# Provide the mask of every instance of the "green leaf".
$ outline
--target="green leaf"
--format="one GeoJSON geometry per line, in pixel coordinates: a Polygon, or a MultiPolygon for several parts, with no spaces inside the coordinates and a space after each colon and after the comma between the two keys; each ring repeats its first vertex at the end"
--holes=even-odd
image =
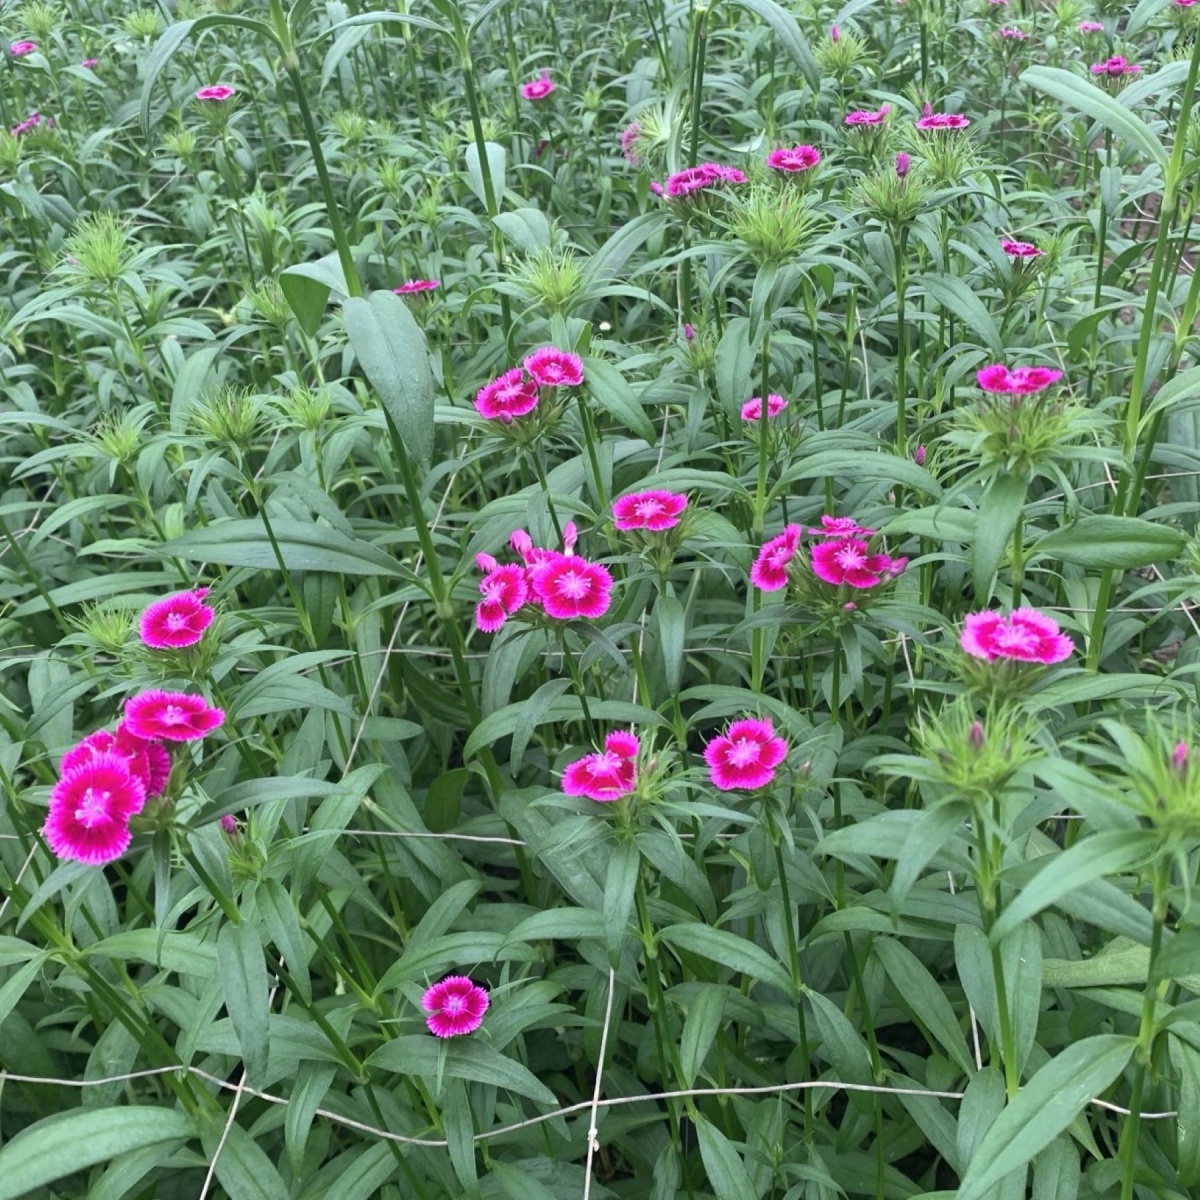
{"type": "Polygon", "coordinates": [[[1070,1137],[1065,1135],[1057,1138],[1035,1158],[1031,1200],[1076,1200],[1082,1175],[1078,1152],[1070,1137]]]}
{"type": "Polygon", "coordinates": [[[225,999],[225,1005],[240,1047],[248,1084],[261,1088],[266,1077],[269,1039],[269,984],[264,951],[257,929],[243,920],[237,924],[225,923],[217,935],[217,964],[225,999]]]}
{"type": "Polygon", "coordinates": [[[251,1136],[236,1121],[228,1126],[219,1155],[217,1149],[222,1137],[222,1124],[214,1124],[205,1130],[202,1141],[206,1156],[212,1161],[215,1156],[215,1174],[226,1193],[241,1200],[289,1200],[289,1192],[271,1160],[251,1136]]]}
{"type": "Polygon", "coordinates": [[[660,939],[677,949],[699,955],[711,962],[775,987],[790,995],[794,992],[791,978],[778,962],[759,946],[725,930],[692,923],[671,925],[660,932],[660,939]]]}
{"type": "Polygon", "coordinates": [[[604,920],[605,938],[609,962],[615,970],[619,965],[634,902],[635,890],[640,869],[641,857],[636,844],[630,840],[617,845],[609,861],[604,894],[604,920]]]}
{"type": "Polygon", "coordinates": [[[995,574],[1023,511],[1028,483],[1023,478],[1002,473],[994,477],[981,498],[974,542],[972,548],[972,577],[975,596],[981,603],[990,598],[995,574]]]}
{"type": "MultiPolygon", "coordinates": [[[[501,203],[506,189],[507,152],[504,147],[495,142],[486,142],[485,147],[494,198],[498,207],[501,203]]],[[[478,147],[473,141],[466,148],[465,155],[468,179],[468,184],[480,203],[486,206],[487,199],[478,147]]]]}
{"type": "Polygon", "coordinates": [[[302,330],[311,338],[317,334],[331,292],[335,291],[346,297],[349,293],[338,254],[333,252],[312,263],[297,264],[284,269],[279,276],[280,287],[302,330]]]}
{"type": "Polygon", "coordinates": [[[1076,73],[1059,68],[1037,66],[1025,70],[1019,78],[1022,82],[1087,115],[1125,141],[1129,149],[1137,151],[1156,162],[1165,170],[1168,164],[1168,156],[1161,142],[1141,120],[1112,97],[1076,73]]]}
{"type": "Polygon", "coordinates": [[[1045,866],[1031,879],[1025,882],[1020,891],[1004,910],[990,932],[993,941],[998,942],[1023,922],[1091,880],[1129,869],[1143,861],[1152,853],[1157,842],[1155,833],[1122,830],[1097,834],[1080,841],[1063,853],[1044,857],[1045,866]]]}
{"type": "Polygon", "coordinates": [[[913,278],[910,283],[921,288],[945,309],[963,322],[982,338],[987,347],[998,357],[1003,353],[1003,347],[998,327],[976,294],[962,279],[947,275],[921,275],[913,278]]]}
{"type": "MultiPolygon", "coordinates": [[[[295,1083],[289,1095],[285,1115],[285,1138],[288,1160],[294,1176],[300,1177],[303,1171],[305,1151],[315,1115],[337,1072],[337,1067],[331,1064],[307,1061],[299,1063],[295,1083]]],[[[374,1149],[383,1149],[388,1161],[392,1161],[385,1144],[381,1142],[374,1149]]],[[[288,968],[294,974],[295,966],[289,961],[288,968]]],[[[331,1192],[324,1200],[330,1200],[331,1192]]]]}
{"type": "Polygon", "coordinates": [[[202,978],[210,978],[216,967],[216,953],[212,943],[203,941],[196,933],[145,929],[123,931],[86,948],[85,954],[111,957],[119,961],[130,959],[148,963],[160,969],[202,978]]]}
{"type": "Polygon", "coordinates": [[[1136,1047],[1136,1038],[1101,1034],[1075,1043],[1044,1065],[1016,1095],[990,1127],[971,1159],[959,1189],[958,1200],[982,1200],[1002,1178],[1026,1164],[1070,1125],[1089,1100],[1105,1091],[1121,1073],[1136,1047]]]}
{"type": "Polygon", "coordinates": [[[784,472],[774,489],[775,494],[783,493],[795,481],[820,478],[827,476],[845,483],[869,481],[891,485],[898,483],[935,497],[940,496],[942,489],[935,479],[923,468],[911,461],[882,451],[866,451],[827,450],[805,456],[800,463],[784,472]]]}
{"type": "MultiPolygon", "coordinates": [[[[411,574],[395,559],[369,542],[349,537],[326,525],[286,518],[274,518],[270,523],[283,561],[289,571],[323,571],[353,575],[392,575],[408,578],[411,574]]],[[[262,520],[253,518],[217,521],[164,543],[158,550],[165,557],[174,557],[192,561],[269,570],[278,569],[278,561],[262,520]]]]}
{"type": "Polygon", "coordinates": [[[738,421],[741,406],[750,396],[753,385],[752,376],[755,360],[755,351],[749,339],[749,320],[743,317],[735,317],[728,321],[715,353],[714,374],[718,394],[723,408],[732,421],[738,421]]]}
{"type": "Polygon", "coordinates": [[[44,953],[27,962],[9,977],[0,988],[0,1024],[1,1026],[16,1005],[20,1001],[31,984],[40,972],[48,955],[44,953]]]}
{"type": "Polygon", "coordinates": [[[835,1076],[852,1083],[868,1085],[874,1081],[867,1047],[858,1032],[839,1006],[820,993],[809,989],[806,993],[824,1046],[824,1050],[834,1069],[835,1076]]]}
{"type": "Polygon", "coordinates": [[[718,1200],[750,1200],[757,1195],[741,1157],[726,1136],[705,1118],[697,1115],[692,1118],[699,1141],[701,1156],[709,1182],[718,1200]]]}
{"type": "Polygon", "coordinates": [[[780,43],[801,71],[814,94],[820,92],[821,74],[819,66],[795,18],[775,0],[732,0],[736,4],[767,22],[773,29],[780,43]]]}
{"type": "Polygon", "coordinates": [[[520,250],[527,253],[550,246],[552,241],[549,220],[541,210],[527,207],[501,213],[492,219],[494,225],[520,250]]]}
{"type": "Polygon", "coordinates": [[[503,1088],[541,1103],[553,1106],[558,1104],[554,1094],[524,1066],[498,1052],[478,1037],[441,1043],[426,1035],[404,1035],[384,1044],[367,1058],[367,1065],[402,1074],[419,1074],[435,1080],[438,1076],[481,1083],[503,1088]]]}
{"type": "Polygon", "coordinates": [[[689,1003],[680,1043],[680,1060],[681,1068],[687,1087],[692,1087],[716,1036],[724,1014],[728,990],[724,985],[704,984],[689,1003]]]}
{"type": "Polygon", "coordinates": [[[124,1153],[160,1143],[186,1140],[195,1135],[192,1123],[184,1114],[164,1107],[144,1106],[126,1106],[74,1111],[49,1117],[17,1133],[0,1151],[0,1200],[18,1200],[60,1177],[80,1171],[124,1153]]]}
{"type": "Polygon", "coordinates": [[[1200,1184],[1200,1051],[1176,1036],[1169,1036],[1168,1043],[1170,1058],[1180,1076],[1180,1083],[1177,1125],[1177,1169],[1180,1183],[1188,1188],[1200,1184]]]}
{"type": "Polygon", "coordinates": [[[425,333],[417,324],[408,306],[400,297],[389,291],[376,291],[366,298],[351,297],[343,304],[343,315],[351,346],[366,376],[378,394],[407,451],[422,464],[428,463],[432,455],[434,435],[434,381],[430,367],[425,333]]]}
{"type": "Polygon", "coordinates": [[[295,906],[286,888],[278,880],[268,877],[259,881],[254,894],[256,903],[268,933],[284,961],[304,1000],[311,1003],[312,993],[308,967],[309,945],[303,935],[295,906]]]}
{"type": "Polygon", "coordinates": [[[1178,556],[1186,545],[1186,537],[1179,531],[1138,518],[1096,515],[1084,517],[1071,525],[1047,534],[1036,543],[1033,552],[1085,567],[1127,569],[1170,560],[1178,556]]]}
{"type": "Polygon", "coordinates": [[[657,441],[657,433],[645,410],[622,374],[613,364],[601,359],[585,358],[583,362],[588,391],[592,399],[614,418],[652,446],[657,441]]]}

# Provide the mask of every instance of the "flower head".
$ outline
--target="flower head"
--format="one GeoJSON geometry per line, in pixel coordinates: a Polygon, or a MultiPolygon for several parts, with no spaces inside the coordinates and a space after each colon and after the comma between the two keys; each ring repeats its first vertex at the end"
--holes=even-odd
{"type": "MultiPolygon", "coordinates": [[[[34,111],[28,117],[14,125],[10,131],[13,136],[21,136],[42,124],[43,118],[39,111],[34,111]]],[[[53,124],[53,120],[47,119],[49,125],[53,124]]]]}
{"type": "Polygon", "coordinates": [[[1013,611],[1007,618],[995,611],[971,614],[966,617],[960,645],[969,655],[992,662],[998,659],[1010,659],[1023,662],[1050,664],[1061,662],[1070,656],[1074,648],[1071,638],[1061,633],[1057,622],[1033,609],[1021,608],[1013,611]]]}
{"type": "Polygon", "coordinates": [[[537,101],[544,99],[556,90],[556,86],[550,78],[548,70],[543,70],[539,78],[521,85],[521,94],[526,100],[537,101]]]}
{"type": "Polygon", "coordinates": [[[489,382],[476,394],[475,407],[480,414],[490,420],[498,420],[505,424],[511,423],[515,417],[526,415],[538,405],[538,392],[536,383],[526,378],[524,371],[520,368],[514,368],[489,382]]]}
{"type": "Polygon", "coordinates": [[[402,295],[432,291],[440,288],[440,280],[410,280],[393,289],[395,294],[402,295]]]}
{"type": "Polygon", "coordinates": [[[731,724],[726,733],[709,741],[703,751],[713,785],[723,791],[760,789],[773,781],[777,767],[787,757],[787,741],[776,735],[770,719],[745,718],[731,724]]]}
{"type": "Polygon", "coordinates": [[[619,497],[613,504],[614,528],[623,531],[642,529],[657,532],[669,529],[677,525],[688,503],[686,495],[663,490],[650,490],[619,497]]]}
{"type": "Polygon", "coordinates": [[[557,555],[552,559],[532,568],[530,578],[532,593],[550,617],[560,620],[568,620],[578,617],[593,619],[603,616],[610,606],[613,581],[611,574],[604,566],[590,562],[579,556],[571,554],[557,555]]]}
{"type": "Polygon", "coordinates": [[[1102,22],[1088,20],[1081,22],[1078,27],[1079,31],[1084,34],[1103,33],[1105,28],[1102,22]]]}
{"type": "Polygon", "coordinates": [[[36,51],[38,47],[36,42],[27,40],[11,42],[10,49],[10,54],[14,57],[21,57],[27,55],[36,51]]]}
{"type": "Polygon", "coordinates": [[[876,531],[862,526],[852,517],[834,517],[822,514],[820,527],[809,530],[810,533],[833,538],[843,538],[847,537],[868,538],[874,535],[876,531]]]}
{"type": "Polygon", "coordinates": [[[769,540],[762,546],[751,569],[750,580],[759,590],[767,592],[782,590],[788,583],[788,569],[794,559],[799,548],[803,530],[801,526],[794,524],[787,526],[782,532],[769,540]]]}
{"type": "Polygon", "coordinates": [[[1034,394],[1047,388],[1062,378],[1063,371],[1039,367],[1023,367],[1010,370],[1002,364],[992,364],[977,371],[977,381],[982,390],[995,394],[1034,394]]]}
{"type": "Polygon", "coordinates": [[[665,195],[667,199],[679,199],[701,191],[717,188],[725,184],[743,184],[747,182],[746,174],[736,168],[714,163],[703,163],[671,175],[665,186],[665,195]]]}
{"type": "Polygon", "coordinates": [[[1044,256],[1046,252],[1041,250],[1031,243],[1006,239],[1001,241],[1001,250],[1011,258],[1032,258],[1044,256]]]}
{"type": "Polygon", "coordinates": [[[600,802],[610,802],[632,793],[636,784],[636,758],[640,748],[639,740],[632,732],[616,731],[606,737],[604,751],[590,754],[569,764],[563,773],[563,793],[572,796],[584,796],[600,802]]]}
{"type": "MultiPolygon", "coordinates": [[[[762,397],[754,397],[744,403],[741,409],[741,419],[746,422],[760,421],[762,417],[762,397]]],[[[773,418],[788,408],[788,401],[778,394],[769,394],[767,398],[767,419],[773,418]]]]}
{"type": "Polygon", "coordinates": [[[59,769],[63,774],[102,755],[116,755],[125,759],[131,771],[144,785],[146,798],[154,798],[162,793],[170,774],[171,762],[169,753],[160,741],[140,738],[130,732],[124,721],[117,725],[115,734],[106,730],[98,730],[89,735],[64,755],[59,769]]]}
{"type": "Polygon", "coordinates": [[[468,977],[450,976],[427,989],[422,998],[422,1007],[427,1015],[426,1022],[430,1031],[438,1037],[447,1038],[471,1033],[479,1028],[489,1005],[487,989],[474,984],[468,977]]]}
{"type": "Polygon", "coordinates": [[[224,102],[232,98],[236,93],[237,89],[230,85],[220,84],[202,87],[195,92],[195,98],[200,101],[215,102],[224,102]]]}
{"type": "Polygon", "coordinates": [[[1030,35],[1023,30],[1013,27],[1006,27],[998,30],[998,36],[1005,39],[1019,41],[1026,40],[1030,35]]]}
{"type": "Polygon", "coordinates": [[[896,154],[895,163],[895,174],[899,179],[903,179],[909,174],[911,167],[911,160],[910,155],[906,152],[902,151],[896,154]]]}
{"type": "Polygon", "coordinates": [[[890,111],[890,105],[883,104],[879,110],[855,110],[848,113],[845,118],[845,124],[853,126],[867,126],[882,125],[890,111]]]}
{"type": "Polygon", "coordinates": [[[79,65],[83,68],[88,69],[94,69],[98,64],[100,59],[92,57],[92,58],[83,59],[79,65]]]}
{"type": "Polygon", "coordinates": [[[188,741],[200,739],[221,725],[225,716],[223,710],[209,706],[201,695],[151,690],[130,698],[125,705],[125,725],[132,735],[149,740],[188,741]]]}
{"type": "Polygon", "coordinates": [[[99,865],[117,858],[128,848],[131,838],[128,821],[145,806],[146,790],[124,756],[103,752],[65,771],[51,792],[49,810],[43,832],[52,851],[60,858],[76,860],[91,865],[99,865]]]}
{"type": "Polygon", "coordinates": [[[487,633],[495,632],[503,625],[509,616],[525,604],[529,598],[529,587],[526,569],[518,565],[496,565],[492,559],[493,565],[478,586],[484,598],[476,607],[476,622],[480,630],[487,633]]]}
{"type": "Polygon", "coordinates": [[[620,147],[623,155],[630,164],[636,166],[640,165],[641,159],[637,149],[637,145],[642,133],[642,127],[636,120],[628,124],[622,132],[620,139],[620,147]]]}
{"type": "Polygon", "coordinates": [[[1118,79],[1130,75],[1139,74],[1142,69],[1140,65],[1129,63],[1125,57],[1118,55],[1109,58],[1103,62],[1091,65],[1090,71],[1093,75],[1100,76],[1110,79],[1118,79]]]}
{"type": "Polygon", "coordinates": [[[187,647],[199,642],[215,617],[214,609],[204,602],[210,589],[204,587],[171,595],[149,605],[140,616],[139,630],[142,642],[153,649],[175,649],[187,647]]]}
{"type": "Polygon", "coordinates": [[[902,573],[908,563],[906,559],[894,559],[883,553],[870,554],[867,542],[855,537],[840,537],[834,540],[815,544],[811,550],[812,568],[817,577],[828,583],[839,586],[843,584],[860,589],[875,587],[889,578],[902,573]]]}
{"type": "Polygon", "coordinates": [[[232,838],[238,834],[239,830],[237,819],[231,814],[223,814],[219,820],[219,825],[222,831],[228,836],[232,838]]]}
{"type": "Polygon", "coordinates": [[[582,361],[579,356],[550,346],[541,348],[524,359],[523,366],[537,385],[542,387],[579,386],[584,382],[584,373],[582,361]]]}
{"type": "Polygon", "coordinates": [[[943,130],[950,129],[954,130],[966,128],[971,124],[970,119],[962,114],[938,113],[933,112],[930,105],[926,104],[922,116],[914,123],[919,130],[943,130]]]}
{"type": "Polygon", "coordinates": [[[811,169],[819,164],[821,157],[819,150],[812,145],[802,144],[789,148],[778,148],[770,152],[767,159],[767,165],[778,172],[796,173],[811,169]]]}

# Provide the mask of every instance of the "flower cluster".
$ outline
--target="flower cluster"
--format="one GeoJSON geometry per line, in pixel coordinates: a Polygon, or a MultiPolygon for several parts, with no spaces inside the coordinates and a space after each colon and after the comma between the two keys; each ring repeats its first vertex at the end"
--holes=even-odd
{"type": "Polygon", "coordinates": [[[549,70],[543,70],[538,78],[521,85],[521,94],[524,99],[531,101],[539,101],[547,97],[556,90],[556,86],[550,78],[549,70]]]}
{"type": "Polygon", "coordinates": [[[812,145],[803,144],[788,148],[778,148],[770,152],[767,158],[767,165],[775,171],[792,174],[809,170],[819,164],[821,157],[819,150],[812,145]]]}
{"type": "MultiPolygon", "coordinates": [[[[761,397],[753,397],[744,403],[741,409],[741,419],[745,422],[756,422],[761,420],[763,415],[763,401],[761,397]]],[[[778,394],[769,394],[766,399],[768,419],[774,418],[788,408],[788,401],[778,394]]]]}
{"type": "Polygon", "coordinates": [[[737,168],[714,163],[703,163],[669,175],[665,186],[657,183],[651,183],[651,190],[669,200],[678,200],[696,193],[714,190],[728,184],[743,184],[747,182],[747,176],[737,168]]]}
{"type": "Polygon", "coordinates": [[[614,731],[605,738],[603,751],[589,754],[568,764],[563,774],[563,790],[566,795],[587,797],[599,802],[612,802],[632,793],[636,785],[636,762],[640,749],[639,739],[630,731],[614,731]]]}
{"type": "Polygon", "coordinates": [[[1059,370],[1039,367],[1021,367],[1010,370],[1002,364],[991,364],[979,370],[976,377],[979,385],[984,391],[994,394],[1019,395],[1029,395],[1043,391],[1061,379],[1063,373],[1059,370]]]}
{"type": "Polygon", "coordinates": [[[1124,56],[1114,55],[1103,62],[1090,65],[1091,74],[1103,77],[1108,80],[1118,80],[1141,72],[1141,66],[1128,62],[1124,56]]]}
{"type": "Polygon", "coordinates": [[[879,110],[855,110],[848,113],[845,117],[845,124],[852,126],[875,126],[883,124],[890,111],[890,105],[883,104],[879,110]]]}
{"type": "Polygon", "coordinates": [[[678,525],[688,503],[686,495],[663,490],[654,489],[622,496],[612,503],[614,527],[622,532],[642,529],[652,532],[662,532],[678,525]]]}
{"type": "Polygon", "coordinates": [[[750,790],[765,787],[773,781],[777,769],[787,756],[788,750],[787,742],[776,734],[770,719],[744,718],[732,723],[724,734],[710,740],[705,746],[704,757],[712,784],[721,791],[750,790]]]}
{"type": "Polygon", "coordinates": [[[917,129],[926,131],[933,130],[954,130],[966,128],[971,123],[969,118],[962,114],[938,113],[933,111],[931,105],[926,102],[922,115],[915,123],[917,129]]]}
{"type": "Polygon", "coordinates": [[[633,121],[626,126],[620,137],[620,147],[623,156],[630,165],[637,166],[641,165],[641,156],[638,151],[638,145],[642,132],[642,128],[639,122],[633,121]]]}
{"type": "Polygon", "coordinates": [[[1010,27],[1000,28],[997,32],[998,36],[1004,39],[1020,41],[1026,40],[1029,36],[1028,33],[1018,28],[1010,27]]]}
{"type": "Polygon", "coordinates": [[[907,568],[907,560],[871,550],[869,540],[876,532],[861,526],[851,518],[835,518],[825,515],[820,527],[806,530],[797,524],[790,525],[762,546],[751,569],[751,582],[762,591],[770,592],[785,589],[793,578],[792,571],[806,533],[824,539],[813,544],[809,551],[809,565],[815,578],[836,587],[847,586],[860,590],[874,588],[900,575],[907,568]]]}
{"type": "Polygon", "coordinates": [[[173,594],[151,604],[142,613],[139,622],[139,631],[142,641],[152,649],[182,649],[198,643],[214,620],[214,609],[205,603],[209,588],[203,587],[191,591],[173,594]]]}
{"type": "Polygon", "coordinates": [[[966,617],[960,645],[967,654],[991,662],[1001,659],[1050,665],[1064,661],[1075,650],[1071,638],[1061,633],[1058,624],[1052,619],[1031,608],[1021,608],[1012,611],[1007,618],[1000,613],[992,611],[971,614],[966,617]]]}
{"type": "Polygon", "coordinates": [[[28,117],[14,125],[10,131],[13,136],[21,136],[44,124],[48,128],[52,128],[54,124],[54,119],[50,117],[45,117],[38,111],[34,111],[28,117]]]}
{"type": "Polygon", "coordinates": [[[1045,252],[1029,242],[1006,239],[1001,241],[1001,249],[1008,257],[1016,259],[1025,259],[1045,256],[1045,252]]]}
{"type": "Polygon", "coordinates": [[[37,43],[29,40],[23,40],[11,43],[10,48],[10,54],[14,57],[22,57],[34,52],[38,49],[37,43]]]}
{"type": "Polygon", "coordinates": [[[511,424],[515,418],[527,415],[538,406],[541,388],[573,387],[583,385],[584,375],[582,360],[576,355],[550,347],[543,347],[525,358],[522,367],[511,369],[486,384],[476,395],[475,408],[486,419],[498,421],[505,425],[511,424]]]}
{"type": "Polygon", "coordinates": [[[1086,34],[1104,33],[1104,24],[1097,21],[1088,20],[1081,22],[1078,26],[1079,32],[1086,34]]]}

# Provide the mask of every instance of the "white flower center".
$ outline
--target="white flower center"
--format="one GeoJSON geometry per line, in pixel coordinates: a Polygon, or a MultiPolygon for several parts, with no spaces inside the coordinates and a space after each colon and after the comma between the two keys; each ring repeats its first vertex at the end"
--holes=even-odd
{"type": "Polygon", "coordinates": [[[761,748],[757,742],[746,738],[740,738],[735,741],[727,756],[730,764],[736,767],[745,767],[751,765],[757,761],[761,748]]]}

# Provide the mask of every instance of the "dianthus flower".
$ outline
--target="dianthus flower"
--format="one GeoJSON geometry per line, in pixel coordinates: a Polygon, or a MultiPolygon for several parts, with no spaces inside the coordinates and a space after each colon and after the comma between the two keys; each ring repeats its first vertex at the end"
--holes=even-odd
{"type": "Polygon", "coordinates": [[[550,78],[548,70],[543,70],[539,78],[521,85],[521,94],[526,100],[535,101],[542,100],[556,90],[556,86],[550,78]]]}
{"type": "Polygon", "coordinates": [[[874,535],[876,531],[862,526],[852,517],[834,517],[827,515],[821,515],[821,527],[809,529],[810,533],[831,538],[843,538],[847,537],[868,538],[874,535]]]}
{"type": "Polygon", "coordinates": [[[1031,243],[1012,240],[1001,240],[1001,250],[1011,258],[1032,258],[1044,256],[1045,252],[1031,243]]]}
{"type": "Polygon", "coordinates": [[[526,378],[524,371],[520,368],[514,368],[489,382],[476,394],[475,407],[480,414],[490,420],[498,420],[505,424],[510,424],[514,418],[525,415],[532,411],[538,404],[537,383],[526,378]]]}
{"type": "Polygon", "coordinates": [[[614,527],[621,531],[644,529],[655,532],[667,530],[677,525],[688,503],[686,495],[663,490],[650,490],[620,497],[613,502],[614,527]]]}
{"type": "Polygon", "coordinates": [[[906,152],[900,151],[896,156],[894,165],[896,176],[901,179],[905,179],[909,173],[911,168],[911,156],[906,152]]]}
{"type": "Polygon", "coordinates": [[[888,579],[903,572],[907,564],[907,558],[894,559],[883,553],[870,554],[867,542],[853,537],[842,537],[834,540],[814,544],[811,549],[812,570],[817,577],[828,583],[862,589],[874,587],[888,579]]]}
{"type": "Polygon", "coordinates": [[[195,98],[200,101],[217,102],[224,102],[232,98],[236,93],[237,89],[230,85],[220,84],[202,87],[195,92],[195,98]]]}
{"type": "Polygon", "coordinates": [[[1101,22],[1093,21],[1082,21],[1078,27],[1079,31],[1086,34],[1095,33],[1102,33],[1104,30],[1104,26],[1101,22]]]}
{"type": "Polygon", "coordinates": [[[63,756],[59,771],[63,774],[102,755],[116,755],[126,760],[132,773],[143,783],[147,799],[161,794],[169,778],[171,767],[170,754],[160,741],[137,737],[130,732],[124,721],[117,725],[115,734],[107,730],[98,730],[87,736],[63,756]]]}
{"type": "Polygon", "coordinates": [[[100,59],[92,57],[82,60],[80,64],[81,67],[87,69],[94,69],[98,64],[100,59]]]}
{"type": "Polygon", "coordinates": [[[48,815],[42,831],[52,851],[60,858],[76,860],[91,865],[99,865],[119,857],[130,845],[129,819],[143,808],[146,796],[144,785],[131,770],[127,759],[118,754],[99,754],[65,771],[51,792],[48,815]]]}
{"type": "Polygon", "coordinates": [[[519,529],[514,531],[510,538],[510,546],[521,555],[527,567],[531,568],[556,560],[565,554],[570,556],[578,540],[578,531],[574,522],[569,522],[562,528],[563,550],[562,554],[555,550],[534,546],[531,537],[525,530],[519,529]]]}
{"type": "Polygon", "coordinates": [[[43,121],[42,115],[37,111],[33,111],[29,116],[12,127],[10,131],[13,136],[20,136],[39,126],[43,121]]]}
{"type": "Polygon", "coordinates": [[[168,596],[149,605],[140,616],[139,629],[142,642],[153,649],[176,649],[191,646],[200,641],[216,615],[213,608],[204,603],[210,589],[206,587],[168,596]]]}
{"type": "Polygon", "coordinates": [[[19,57],[27,55],[36,51],[38,47],[36,42],[29,40],[24,40],[11,43],[10,48],[10,54],[14,57],[19,57]]]}
{"type": "Polygon", "coordinates": [[[984,612],[967,615],[960,641],[961,648],[970,655],[992,662],[998,659],[1010,659],[1023,662],[1052,664],[1064,661],[1075,650],[1071,638],[1061,633],[1057,622],[1033,609],[1021,608],[1013,611],[1007,619],[999,612],[984,612]]]}
{"type": "Polygon", "coordinates": [[[926,104],[922,115],[916,122],[916,128],[923,130],[963,129],[970,125],[970,119],[962,114],[934,113],[930,104],[926,104]]]}
{"type": "Polygon", "coordinates": [[[489,633],[497,631],[511,615],[524,605],[529,598],[529,586],[526,569],[516,564],[501,565],[490,555],[480,554],[476,556],[476,564],[487,573],[478,586],[483,599],[476,607],[476,623],[481,631],[489,633]]]}
{"type": "Polygon", "coordinates": [[[637,144],[642,132],[640,124],[634,120],[625,127],[620,138],[620,147],[623,155],[630,164],[636,166],[640,165],[641,159],[637,151],[637,144]]]}
{"type": "Polygon", "coordinates": [[[845,118],[845,124],[853,126],[876,125],[882,124],[890,112],[890,106],[884,103],[879,110],[855,110],[847,114],[845,118]]]}
{"type": "Polygon", "coordinates": [[[125,724],[131,734],[148,740],[189,741],[204,737],[222,724],[225,716],[223,710],[209,706],[201,695],[151,690],[130,698],[125,704],[125,724]]]}
{"type": "Polygon", "coordinates": [[[568,620],[578,617],[593,619],[603,616],[610,606],[613,580],[607,568],[576,555],[559,555],[533,568],[530,573],[530,583],[533,594],[550,617],[560,620],[568,620]]]}
{"type": "Polygon", "coordinates": [[[797,173],[816,167],[821,159],[820,151],[812,145],[803,144],[788,148],[778,148],[770,152],[767,159],[767,165],[778,172],[797,173]]]}
{"type": "Polygon", "coordinates": [[[801,526],[794,524],[785,527],[782,532],[769,540],[761,547],[750,573],[751,582],[760,590],[766,592],[782,590],[788,584],[788,569],[798,551],[803,531],[801,526]]]}
{"type": "MultiPolygon", "coordinates": [[[[753,397],[741,407],[741,419],[746,422],[760,421],[762,417],[762,397],[753,397]]],[[[769,394],[767,398],[767,416],[769,420],[788,408],[788,401],[778,394],[769,394]]]]}
{"type": "Polygon", "coordinates": [[[770,719],[745,718],[730,725],[726,733],[709,741],[703,751],[713,785],[723,791],[760,789],[773,781],[777,767],[787,757],[787,741],[776,735],[770,719]]]}
{"type": "Polygon", "coordinates": [[[402,295],[432,291],[440,287],[440,280],[427,280],[413,279],[393,289],[395,294],[402,295]]]}
{"type": "Polygon", "coordinates": [[[426,1014],[426,1023],[431,1032],[442,1039],[471,1033],[479,1028],[489,1005],[488,991],[462,976],[450,976],[427,989],[422,998],[422,1007],[426,1014]]]}
{"type": "Polygon", "coordinates": [[[614,801],[633,792],[636,784],[636,758],[640,748],[639,740],[630,731],[616,731],[606,737],[604,751],[590,754],[569,764],[563,774],[563,792],[571,796],[583,796],[601,802],[614,801]]]}
{"type": "Polygon", "coordinates": [[[703,163],[671,175],[668,179],[665,188],[665,194],[668,199],[679,199],[700,191],[716,188],[724,184],[742,184],[748,182],[745,174],[736,168],[713,163],[703,163]]]}
{"type": "Polygon", "coordinates": [[[1095,75],[1113,79],[1140,73],[1142,69],[1140,65],[1129,63],[1125,57],[1118,55],[1109,58],[1103,62],[1091,65],[1090,72],[1095,75]]]}
{"type": "Polygon", "coordinates": [[[1026,40],[1029,36],[1029,34],[1017,28],[1002,28],[998,30],[998,36],[1002,38],[1014,40],[1026,40]]]}
{"type": "Polygon", "coordinates": [[[1010,370],[1002,364],[992,364],[977,371],[977,381],[982,390],[995,394],[1034,394],[1043,390],[1059,380],[1063,374],[1060,370],[1038,367],[1023,367],[1010,370]]]}
{"type": "Polygon", "coordinates": [[[584,382],[584,373],[582,361],[579,356],[551,346],[540,348],[524,359],[523,366],[537,385],[542,387],[579,386],[584,382]]]}

